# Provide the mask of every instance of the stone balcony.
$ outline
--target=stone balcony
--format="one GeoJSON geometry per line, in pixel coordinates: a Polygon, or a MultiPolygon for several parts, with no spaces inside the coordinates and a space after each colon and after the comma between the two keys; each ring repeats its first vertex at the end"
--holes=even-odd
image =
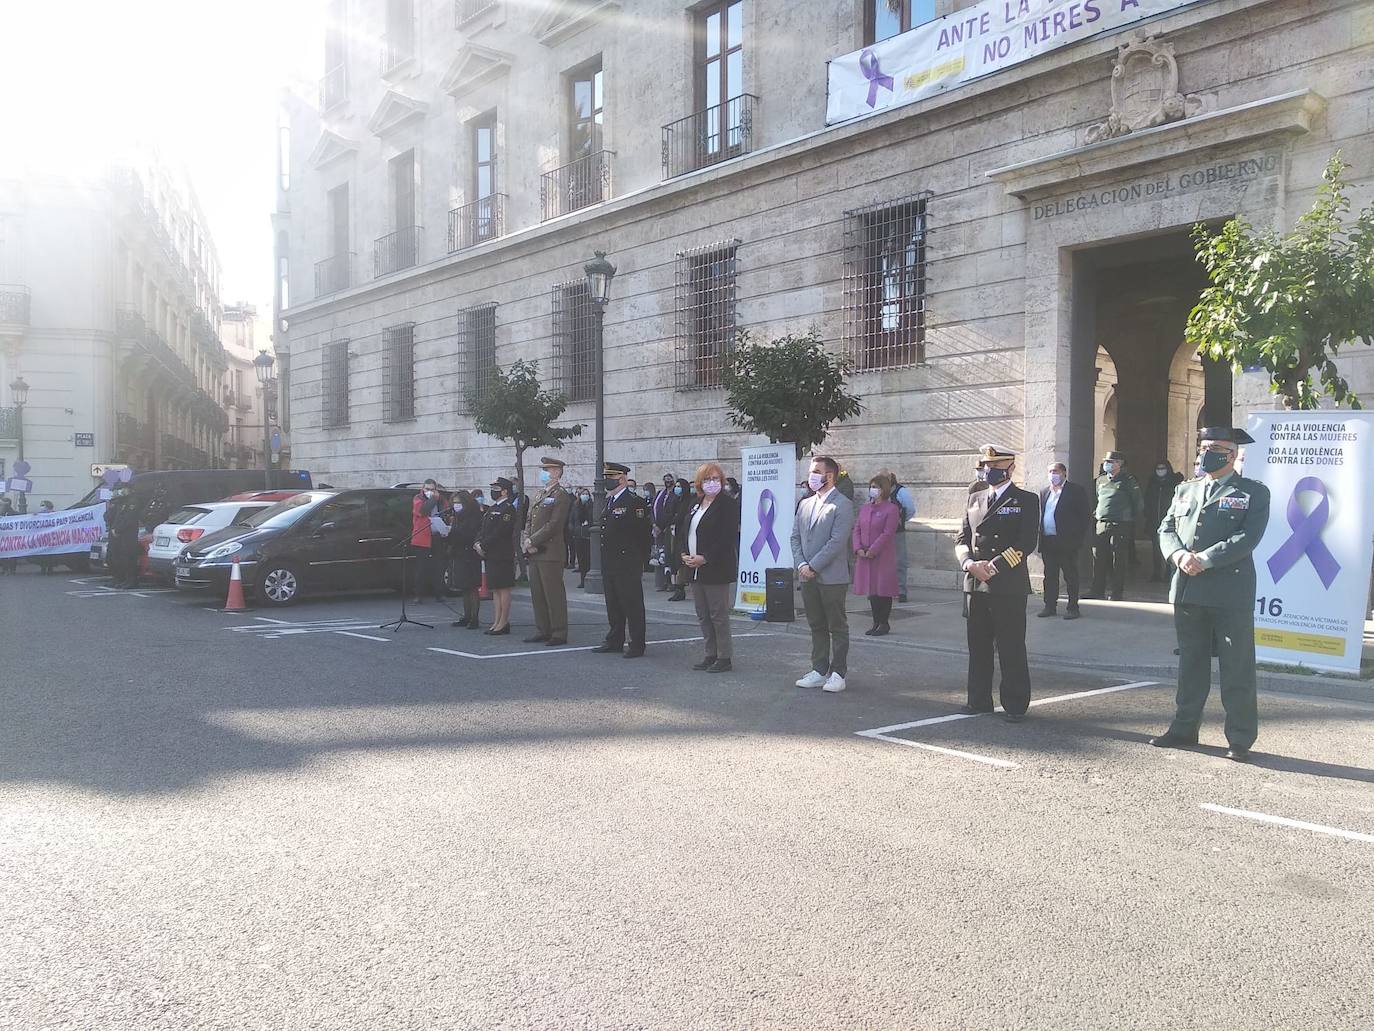
{"type": "Polygon", "coordinates": [[[22,336],[29,326],[30,318],[30,294],[27,286],[12,284],[0,284],[0,336],[22,336]]]}

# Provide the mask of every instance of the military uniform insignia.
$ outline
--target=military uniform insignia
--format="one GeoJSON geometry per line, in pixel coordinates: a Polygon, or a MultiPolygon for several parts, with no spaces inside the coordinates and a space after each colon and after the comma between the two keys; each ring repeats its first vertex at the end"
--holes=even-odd
{"type": "Polygon", "coordinates": [[[1225,510],[1248,510],[1249,506],[1249,500],[1248,496],[1240,495],[1233,495],[1220,498],[1218,502],[1218,508],[1225,510]]]}

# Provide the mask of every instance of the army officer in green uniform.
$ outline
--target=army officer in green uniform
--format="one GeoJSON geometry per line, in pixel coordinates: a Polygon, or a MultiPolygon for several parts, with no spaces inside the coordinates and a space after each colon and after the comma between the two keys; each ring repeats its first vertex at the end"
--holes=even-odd
{"type": "Polygon", "coordinates": [[[1270,493],[1263,484],[1234,472],[1240,446],[1254,440],[1242,429],[1218,427],[1200,430],[1200,476],[1180,484],[1158,530],[1159,545],[1172,570],[1170,600],[1174,605],[1179,661],[1176,714],[1168,730],[1149,742],[1158,747],[1182,747],[1196,744],[1205,703],[1210,690],[1213,646],[1219,658],[1221,692],[1229,759],[1246,762],[1258,731],[1254,627],[1256,576],[1252,553],[1264,535],[1269,515],[1270,493]]]}

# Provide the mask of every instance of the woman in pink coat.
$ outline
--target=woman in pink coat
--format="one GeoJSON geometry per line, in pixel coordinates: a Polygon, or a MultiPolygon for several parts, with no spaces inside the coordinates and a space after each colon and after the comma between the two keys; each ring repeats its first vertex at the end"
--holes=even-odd
{"type": "Polygon", "coordinates": [[[864,633],[869,636],[883,636],[890,632],[889,621],[893,601],[898,594],[895,539],[900,517],[899,505],[889,499],[893,481],[880,473],[869,482],[869,502],[860,507],[853,527],[852,544],[856,558],[851,590],[857,595],[867,595],[872,611],[873,627],[864,633]]]}

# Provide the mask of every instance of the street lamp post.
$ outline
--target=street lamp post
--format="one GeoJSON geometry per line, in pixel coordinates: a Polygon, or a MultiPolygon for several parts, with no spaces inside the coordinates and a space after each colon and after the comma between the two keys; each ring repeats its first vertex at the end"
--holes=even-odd
{"type": "Polygon", "coordinates": [[[268,396],[270,384],[274,381],[273,373],[274,357],[265,350],[261,350],[253,362],[256,377],[262,388],[263,450],[263,457],[265,481],[265,488],[271,490],[273,486],[271,475],[271,428],[268,416],[268,396]]]}
{"type": "Polygon", "coordinates": [[[605,457],[604,452],[604,317],[611,282],[616,274],[616,268],[606,260],[605,252],[597,251],[593,260],[583,267],[595,311],[596,335],[594,349],[595,417],[595,437],[593,522],[590,541],[589,568],[586,579],[585,592],[591,594],[604,594],[600,548],[601,527],[605,509],[606,493],[604,482],[605,457]]]}
{"type": "MultiPolygon", "coordinates": [[[[29,386],[21,376],[17,376],[10,386],[16,411],[17,433],[17,462],[24,462],[24,437],[23,412],[27,401],[29,386]]],[[[18,510],[21,515],[27,512],[27,493],[19,492],[18,510]]]]}

